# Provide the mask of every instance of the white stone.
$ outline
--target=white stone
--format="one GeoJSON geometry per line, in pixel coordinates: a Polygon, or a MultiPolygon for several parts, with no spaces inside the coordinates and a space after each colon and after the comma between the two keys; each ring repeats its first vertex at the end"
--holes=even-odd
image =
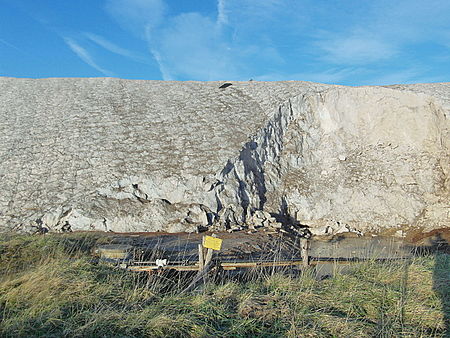
{"type": "Polygon", "coordinates": [[[331,234],[330,227],[331,226],[326,225],[325,226],[319,227],[314,227],[310,228],[311,233],[316,236],[322,236],[329,235],[331,234]]]}
{"type": "Polygon", "coordinates": [[[270,225],[270,227],[275,228],[281,229],[282,227],[282,223],[278,222],[271,222],[270,225]]]}
{"type": "Polygon", "coordinates": [[[406,237],[406,233],[402,230],[399,230],[395,232],[394,236],[399,238],[403,238],[406,237]]]}

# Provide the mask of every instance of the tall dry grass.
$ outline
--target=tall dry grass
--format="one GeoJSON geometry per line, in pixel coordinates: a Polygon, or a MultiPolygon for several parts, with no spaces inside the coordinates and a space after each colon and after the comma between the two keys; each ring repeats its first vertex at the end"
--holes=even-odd
{"type": "Polygon", "coordinates": [[[159,337],[207,337],[211,336],[230,337],[275,337],[279,336],[298,337],[446,337],[448,328],[450,282],[450,256],[444,253],[415,258],[409,261],[382,263],[371,261],[353,266],[349,272],[321,281],[315,279],[311,272],[296,276],[278,273],[256,271],[240,281],[225,276],[211,281],[200,290],[185,294],[181,293],[184,281],[181,276],[153,276],[125,271],[95,260],[90,253],[96,244],[108,241],[107,237],[97,234],[80,234],[58,235],[40,236],[0,236],[0,337],[27,337],[34,336],[57,337],[134,337],[138,336],[159,337]]]}

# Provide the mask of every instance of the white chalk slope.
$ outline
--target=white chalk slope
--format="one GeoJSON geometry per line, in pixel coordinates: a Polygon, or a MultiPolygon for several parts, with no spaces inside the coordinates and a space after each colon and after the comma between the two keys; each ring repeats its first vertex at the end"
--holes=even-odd
{"type": "Polygon", "coordinates": [[[55,231],[79,230],[132,231],[195,231],[198,226],[218,226],[225,228],[251,225],[256,211],[263,210],[286,222],[295,220],[316,229],[345,226],[365,231],[406,225],[430,229],[450,226],[449,213],[449,145],[450,83],[381,87],[345,87],[302,82],[233,82],[231,86],[220,90],[221,82],[183,82],[137,81],[106,78],[86,79],[26,79],[0,78],[0,230],[5,231],[33,231],[40,228],[55,231]]]}

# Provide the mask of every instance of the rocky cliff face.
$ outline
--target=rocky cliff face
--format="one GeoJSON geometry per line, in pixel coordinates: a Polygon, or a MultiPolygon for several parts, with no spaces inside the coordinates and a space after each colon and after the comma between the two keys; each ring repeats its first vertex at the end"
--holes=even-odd
{"type": "Polygon", "coordinates": [[[355,88],[300,82],[237,82],[220,90],[221,83],[138,81],[111,79],[51,79],[39,80],[0,78],[0,230],[5,231],[33,231],[37,229],[54,231],[93,230],[118,231],[196,231],[199,226],[227,229],[283,222],[297,222],[325,232],[336,227],[354,228],[363,231],[406,225],[430,229],[450,226],[449,213],[450,188],[449,139],[450,84],[442,84],[355,88]]]}

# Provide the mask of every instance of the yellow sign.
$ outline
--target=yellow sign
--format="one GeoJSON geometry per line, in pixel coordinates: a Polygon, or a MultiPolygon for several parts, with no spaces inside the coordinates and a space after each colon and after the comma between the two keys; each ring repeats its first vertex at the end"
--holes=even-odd
{"type": "Polygon", "coordinates": [[[222,239],[217,238],[210,236],[204,236],[203,239],[203,245],[205,248],[209,248],[215,250],[220,250],[222,245],[222,239]]]}

